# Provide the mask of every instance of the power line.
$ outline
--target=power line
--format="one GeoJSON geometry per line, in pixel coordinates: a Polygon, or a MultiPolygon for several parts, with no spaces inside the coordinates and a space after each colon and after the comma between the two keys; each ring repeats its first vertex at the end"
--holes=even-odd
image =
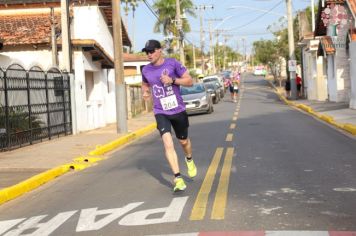
{"type": "MultiPolygon", "coordinates": [[[[152,7],[147,1],[148,0],[143,0],[143,1],[147,7],[156,18],[157,19],[159,23],[163,24],[163,23],[159,18],[159,17],[152,7]]],[[[193,44],[192,42],[185,37],[184,36],[184,40],[191,44],[193,44]]],[[[168,30],[172,33],[174,34],[174,30],[170,27],[168,27],[168,30]]]]}
{"type": "Polygon", "coordinates": [[[234,29],[246,27],[248,25],[254,22],[264,16],[269,13],[277,7],[283,2],[283,0],[279,2],[266,12],[260,15],[247,23],[243,25],[232,28],[231,29],[231,30],[234,29]]]}

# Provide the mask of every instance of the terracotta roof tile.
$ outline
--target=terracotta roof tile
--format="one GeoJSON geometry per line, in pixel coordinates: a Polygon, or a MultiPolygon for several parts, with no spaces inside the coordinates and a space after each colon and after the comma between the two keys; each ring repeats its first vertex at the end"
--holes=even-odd
{"type": "MultiPolygon", "coordinates": [[[[3,45],[18,45],[39,44],[48,43],[50,42],[51,28],[50,14],[44,14],[18,15],[9,15],[5,16],[0,14],[0,38],[3,39],[3,45]]],[[[60,13],[55,14],[55,21],[57,24],[57,29],[60,21],[60,13]]]]}
{"type": "Polygon", "coordinates": [[[142,55],[132,54],[124,53],[124,55],[122,56],[124,56],[123,60],[126,62],[141,61],[149,61],[147,57],[148,56],[142,55]]]}
{"type": "MultiPolygon", "coordinates": [[[[60,0],[0,0],[0,9],[20,9],[41,8],[56,7],[60,6],[60,0]]],[[[77,6],[91,4],[97,5],[103,11],[109,27],[112,27],[113,22],[112,21],[112,0],[70,0],[72,6],[77,6]]],[[[125,26],[121,20],[122,26],[122,33],[123,45],[131,47],[132,44],[128,34],[128,30],[125,26]]]]}

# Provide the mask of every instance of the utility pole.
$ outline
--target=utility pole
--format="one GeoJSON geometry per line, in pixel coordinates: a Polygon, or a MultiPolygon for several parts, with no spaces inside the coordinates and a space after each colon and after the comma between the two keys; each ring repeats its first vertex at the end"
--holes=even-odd
{"type": "Polygon", "coordinates": [[[244,60],[246,63],[247,58],[246,53],[246,44],[245,40],[246,40],[244,37],[241,39],[243,43],[242,48],[243,46],[243,54],[244,60]]]}
{"type": "Polygon", "coordinates": [[[52,57],[52,66],[58,67],[58,59],[57,44],[55,28],[55,24],[54,9],[53,7],[50,8],[51,12],[51,39],[52,57]]]}
{"type": "Polygon", "coordinates": [[[224,71],[226,68],[227,52],[227,42],[228,38],[232,36],[232,35],[227,34],[225,35],[224,36],[224,51],[223,66],[224,71]]]}
{"type": "Polygon", "coordinates": [[[184,51],[183,41],[184,39],[182,28],[182,22],[180,10],[180,0],[176,0],[176,21],[178,34],[179,42],[180,61],[183,65],[185,64],[184,51]]]}
{"type": "Polygon", "coordinates": [[[62,47],[62,51],[63,67],[68,73],[69,78],[70,82],[71,100],[72,129],[72,134],[77,134],[77,116],[76,101],[77,101],[75,93],[76,91],[75,82],[75,78],[73,74],[71,73],[72,71],[72,61],[71,54],[72,56],[71,45],[70,27],[69,22],[69,0],[61,0],[61,25],[62,47]]]}
{"type": "Polygon", "coordinates": [[[296,65],[295,60],[295,55],[294,36],[293,26],[292,7],[292,0],[286,0],[287,8],[288,29],[288,38],[289,52],[289,56],[288,69],[290,73],[291,93],[291,100],[295,100],[297,95],[296,86],[296,75],[295,66],[290,66],[292,65],[296,65]]]}
{"type": "Polygon", "coordinates": [[[115,84],[116,106],[116,113],[117,129],[117,133],[128,133],[127,120],[127,113],[126,90],[124,82],[123,63],[123,55],[122,32],[121,21],[120,8],[121,0],[112,0],[112,20],[113,24],[114,46],[114,55],[115,77],[115,84]]]}
{"type": "Polygon", "coordinates": [[[315,30],[315,9],[314,0],[311,0],[311,6],[312,20],[312,32],[316,31],[315,30]]]}
{"type": "Polygon", "coordinates": [[[213,5],[200,5],[195,7],[196,10],[199,10],[200,20],[200,37],[201,55],[201,66],[202,74],[206,73],[205,72],[204,53],[204,41],[205,41],[203,33],[203,10],[205,10],[209,8],[212,9],[214,8],[213,5]]]}
{"type": "Polygon", "coordinates": [[[71,50],[70,46],[71,44],[70,40],[69,19],[69,0],[61,0],[61,27],[62,33],[61,31],[62,37],[62,50],[63,58],[64,68],[69,74],[71,71],[71,50]]]}
{"type": "Polygon", "coordinates": [[[194,44],[192,44],[192,48],[193,58],[193,67],[195,71],[196,69],[196,61],[195,48],[194,44]]]}
{"type": "Polygon", "coordinates": [[[209,24],[209,40],[210,56],[210,60],[212,64],[212,69],[213,73],[216,73],[215,58],[214,46],[213,37],[213,32],[211,28],[211,26],[212,22],[217,21],[222,21],[222,19],[207,19],[209,24]]]}

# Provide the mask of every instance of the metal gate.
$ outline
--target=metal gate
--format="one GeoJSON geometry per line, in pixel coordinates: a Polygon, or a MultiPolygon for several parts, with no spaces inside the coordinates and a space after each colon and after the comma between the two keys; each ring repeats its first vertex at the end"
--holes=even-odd
{"type": "Polygon", "coordinates": [[[6,70],[0,70],[0,150],[2,151],[20,147],[26,145],[31,144],[63,135],[67,135],[72,133],[70,86],[69,75],[60,71],[56,68],[52,68],[46,72],[36,66],[27,71],[20,65],[14,64],[9,66],[6,70]]]}

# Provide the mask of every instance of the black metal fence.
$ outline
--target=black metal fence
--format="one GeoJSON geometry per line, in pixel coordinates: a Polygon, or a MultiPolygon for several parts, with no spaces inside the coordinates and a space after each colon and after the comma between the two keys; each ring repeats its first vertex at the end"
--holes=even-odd
{"type": "Polygon", "coordinates": [[[0,69],[0,150],[3,151],[42,141],[63,135],[67,135],[72,133],[71,107],[70,94],[70,78],[68,74],[62,72],[55,67],[45,72],[39,67],[35,66],[29,70],[25,70],[21,65],[13,64],[5,70],[0,69]]]}

